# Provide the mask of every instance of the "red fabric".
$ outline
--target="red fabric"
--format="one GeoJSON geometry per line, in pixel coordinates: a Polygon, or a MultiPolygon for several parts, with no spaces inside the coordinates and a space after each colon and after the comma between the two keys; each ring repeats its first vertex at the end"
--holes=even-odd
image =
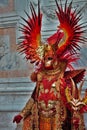
{"type": "Polygon", "coordinates": [[[48,92],[47,93],[43,92],[43,94],[41,91],[41,95],[37,98],[41,101],[41,100],[45,100],[44,101],[47,106],[49,100],[56,100],[57,98],[57,96],[53,93],[55,92],[50,92],[52,86],[51,86],[56,80],[56,78],[55,78],[50,81],[48,79],[44,78],[43,79],[42,81],[43,85],[45,91],[47,88],[48,92]]]}
{"type": "Polygon", "coordinates": [[[13,120],[13,124],[14,122],[19,123],[20,123],[20,122],[23,117],[20,115],[16,115],[13,120]]]}
{"type": "Polygon", "coordinates": [[[79,125],[79,120],[80,122],[79,118],[74,117],[72,121],[74,125],[75,129],[78,129],[79,125]]]}
{"type": "Polygon", "coordinates": [[[44,87],[44,89],[48,89],[50,92],[50,90],[52,86],[51,86],[56,80],[56,78],[55,78],[50,81],[48,79],[44,78],[43,78],[42,82],[44,87]]]}
{"type": "MultiPolygon", "coordinates": [[[[63,38],[64,34],[63,31],[62,33],[60,29],[58,29],[58,31],[48,38],[47,41],[50,45],[52,45],[59,41],[63,38]]],[[[58,45],[57,48],[58,50],[58,45]]]]}
{"type": "Polygon", "coordinates": [[[86,105],[84,106],[80,109],[80,112],[83,113],[87,112],[87,105],[86,105]]]}
{"type": "Polygon", "coordinates": [[[41,93],[41,94],[38,98],[39,101],[43,101],[43,99],[47,107],[48,104],[48,101],[51,100],[57,100],[57,95],[54,95],[54,92],[49,92],[49,91],[46,93],[41,93]]]}

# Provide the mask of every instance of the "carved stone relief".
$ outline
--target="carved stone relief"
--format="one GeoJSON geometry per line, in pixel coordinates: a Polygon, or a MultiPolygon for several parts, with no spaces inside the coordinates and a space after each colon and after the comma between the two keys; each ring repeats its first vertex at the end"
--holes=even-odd
{"type": "Polygon", "coordinates": [[[10,49],[9,40],[9,36],[8,35],[2,36],[0,34],[0,60],[2,60],[2,59],[5,55],[9,53],[9,47],[10,49]]]}
{"type": "Polygon", "coordinates": [[[22,64],[20,62],[20,58],[18,54],[14,52],[10,52],[10,45],[9,36],[7,35],[3,36],[0,36],[0,70],[11,70],[18,69],[21,68],[19,69],[23,68],[23,66],[19,64],[22,64]]]}
{"type": "MultiPolygon", "coordinates": [[[[55,11],[56,7],[55,4],[51,5],[50,3],[49,6],[44,6],[46,5],[42,6],[42,10],[43,12],[46,16],[48,20],[56,20],[57,19],[55,11]]],[[[73,6],[74,9],[78,8],[76,9],[80,10],[82,9],[82,14],[86,16],[87,16],[87,2],[74,2],[72,6],[73,6]]],[[[62,3],[64,3],[63,1],[62,3]]]]}

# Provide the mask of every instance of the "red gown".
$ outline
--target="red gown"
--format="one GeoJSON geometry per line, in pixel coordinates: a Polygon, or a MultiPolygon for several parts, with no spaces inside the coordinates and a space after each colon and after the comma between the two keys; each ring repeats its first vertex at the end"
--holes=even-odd
{"type": "Polygon", "coordinates": [[[62,88],[62,82],[61,78],[65,79],[66,78],[67,85],[71,87],[70,78],[69,79],[70,75],[75,81],[75,77],[82,73],[85,70],[78,70],[70,72],[63,73],[63,71],[59,71],[57,68],[55,71],[51,71],[53,70],[47,72],[45,71],[39,72],[37,75],[37,84],[35,89],[31,97],[24,108],[21,112],[20,114],[23,116],[24,116],[24,121],[23,130],[85,130],[83,116],[81,113],[79,116],[80,120],[79,129],[74,128],[73,124],[72,123],[72,113],[71,113],[69,108],[64,101],[62,97],[64,97],[63,92],[61,92],[62,88]]]}

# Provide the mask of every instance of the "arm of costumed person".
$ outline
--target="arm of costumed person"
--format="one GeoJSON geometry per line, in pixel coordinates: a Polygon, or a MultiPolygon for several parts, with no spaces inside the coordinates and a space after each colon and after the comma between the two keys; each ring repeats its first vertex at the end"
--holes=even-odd
{"type": "MultiPolygon", "coordinates": [[[[24,35],[19,38],[21,41],[19,42],[18,49],[21,54],[25,53],[23,54],[25,54],[25,58],[28,60],[30,60],[30,63],[33,64],[38,65],[41,60],[41,58],[39,54],[38,49],[40,46],[42,49],[41,38],[41,30],[42,14],[40,13],[40,9],[39,0],[38,1],[38,15],[37,15],[33,6],[31,2],[30,3],[31,16],[29,16],[27,12],[25,12],[28,18],[28,20],[27,20],[22,17],[21,17],[26,24],[21,23],[22,27],[20,27],[20,30],[23,34],[24,35]]],[[[28,117],[26,116],[30,113],[34,103],[35,99],[36,87],[33,93],[27,103],[23,109],[18,115],[14,117],[13,122],[19,123],[21,120],[22,119],[26,117],[28,117]]],[[[32,79],[35,83],[37,79],[37,75],[35,71],[33,74],[32,72],[31,79],[31,81],[32,79]]]]}

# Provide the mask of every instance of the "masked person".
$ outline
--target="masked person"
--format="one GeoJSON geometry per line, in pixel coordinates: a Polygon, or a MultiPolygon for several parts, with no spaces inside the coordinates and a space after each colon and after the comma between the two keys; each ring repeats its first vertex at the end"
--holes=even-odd
{"type": "Polygon", "coordinates": [[[79,43],[84,41],[87,40],[83,38],[83,32],[84,34],[83,27],[79,23],[80,17],[79,13],[76,13],[76,10],[72,12],[72,1],[67,7],[67,0],[65,4],[65,8],[64,11],[61,5],[60,7],[57,1],[58,0],[56,0],[56,4],[58,9],[56,12],[60,24],[56,33],[55,33],[46,40],[46,42],[42,42],[41,37],[41,30],[42,14],[40,11],[40,4],[38,0],[38,16],[36,13],[32,4],[33,3],[30,3],[30,7],[32,16],[31,17],[26,13],[28,17],[28,20],[23,19],[26,23],[27,24],[22,27],[23,37],[22,35],[23,41],[19,44],[20,52],[21,52],[25,53],[27,61],[28,60],[30,60],[30,64],[31,63],[38,67],[37,68],[31,75],[31,80],[36,83],[36,85],[31,97],[23,109],[19,114],[14,117],[13,122],[19,123],[23,117],[24,121],[23,130],[85,130],[85,128],[83,116],[82,112],[86,110],[86,103],[87,96],[85,96],[83,100],[84,101],[80,100],[79,91],[77,84],[83,79],[84,75],[85,69],[83,69],[75,70],[72,65],[72,63],[77,61],[78,58],[76,49],[77,50],[79,50],[79,43]]]}

